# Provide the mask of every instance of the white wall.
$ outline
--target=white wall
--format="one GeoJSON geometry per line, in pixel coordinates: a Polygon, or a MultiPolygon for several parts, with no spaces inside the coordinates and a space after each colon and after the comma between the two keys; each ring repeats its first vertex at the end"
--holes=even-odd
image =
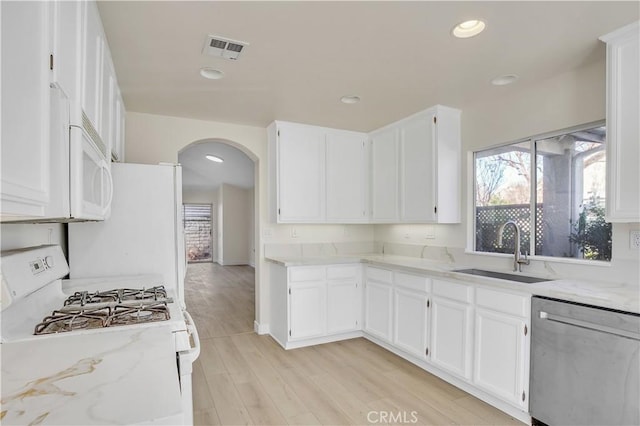
{"type": "Polygon", "coordinates": [[[212,254],[212,258],[214,261],[218,258],[217,247],[218,249],[217,240],[217,216],[218,190],[200,190],[184,189],[182,194],[183,204],[208,204],[212,205],[211,218],[212,226],[214,234],[212,236],[213,239],[211,248],[212,254]]]}
{"type": "Polygon", "coordinates": [[[246,226],[248,230],[248,264],[255,267],[255,201],[254,203],[255,192],[253,188],[249,188],[246,192],[247,217],[246,226]]]}
{"type": "Polygon", "coordinates": [[[222,225],[220,229],[220,240],[222,244],[222,255],[218,257],[220,265],[245,265],[249,264],[250,260],[249,254],[250,240],[249,234],[253,231],[253,226],[247,226],[251,216],[249,212],[250,205],[248,201],[248,196],[252,191],[227,184],[222,184],[219,189],[220,197],[220,205],[222,209],[222,225]]]}
{"type": "MultiPolygon", "coordinates": [[[[538,134],[605,119],[605,66],[603,50],[602,60],[531,86],[518,87],[518,82],[511,86],[496,87],[496,95],[490,99],[483,99],[462,107],[463,182],[462,193],[463,223],[455,225],[378,225],[375,230],[375,240],[381,241],[422,244],[432,246],[467,248],[473,220],[469,206],[472,202],[472,190],[469,175],[471,153],[476,150],[538,134]],[[427,227],[435,231],[436,239],[426,239],[427,227]]],[[[628,276],[630,269],[627,261],[638,261],[639,252],[629,250],[629,229],[639,229],[639,224],[613,224],[613,259],[610,266],[604,273],[613,279],[622,279],[622,275],[628,276]]],[[[594,271],[602,273],[602,267],[582,265],[564,267],[568,271],[580,273],[587,277],[594,271]]]]}

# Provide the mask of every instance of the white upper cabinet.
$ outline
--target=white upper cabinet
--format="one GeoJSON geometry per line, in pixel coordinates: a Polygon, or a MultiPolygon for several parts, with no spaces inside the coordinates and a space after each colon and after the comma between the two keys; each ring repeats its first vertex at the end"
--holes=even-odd
{"type": "Polygon", "coordinates": [[[105,38],[99,13],[96,3],[92,1],[85,4],[85,11],[83,23],[84,33],[83,43],[82,82],[81,107],[95,129],[99,131],[100,127],[101,113],[101,100],[103,92],[103,64],[105,44],[105,38]]]}
{"type": "Polygon", "coordinates": [[[275,129],[276,135],[276,162],[272,164],[277,174],[277,216],[278,222],[324,222],[324,199],[325,195],[324,174],[324,133],[320,127],[291,123],[278,122],[275,129]]]}
{"type": "Polygon", "coordinates": [[[460,111],[438,105],[392,124],[371,133],[371,200],[372,208],[371,221],[375,223],[460,223],[460,184],[461,162],[460,111]]]}
{"type": "Polygon", "coordinates": [[[449,107],[436,106],[399,122],[400,140],[400,222],[411,223],[460,223],[460,184],[461,162],[460,111],[449,107]]]}
{"type": "Polygon", "coordinates": [[[1,83],[2,97],[1,137],[2,143],[1,168],[1,193],[2,220],[17,218],[41,218],[45,216],[50,200],[49,166],[50,162],[50,31],[51,2],[1,2],[1,83]]]}
{"type": "Polygon", "coordinates": [[[399,218],[398,209],[398,129],[395,127],[386,127],[370,134],[371,148],[371,221],[375,223],[394,222],[398,222],[399,218]]]}
{"type": "Polygon", "coordinates": [[[638,122],[640,115],[640,36],[640,22],[636,22],[602,37],[601,40],[607,43],[607,163],[607,174],[606,215],[609,222],[640,222],[640,170],[638,163],[640,156],[640,128],[638,122]]]}
{"type": "Polygon", "coordinates": [[[366,135],[359,133],[294,123],[277,121],[269,126],[270,197],[272,218],[279,223],[342,223],[367,222],[366,207],[366,135]]]}
{"type": "Polygon", "coordinates": [[[326,222],[346,223],[353,222],[361,223],[367,221],[367,202],[366,198],[368,185],[368,165],[366,153],[367,147],[367,137],[363,133],[330,130],[326,135],[326,222]]]}
{"type": "Polygon", "coordinates": [[[1,211],[0,218],[3,222],[20,221],[65,222],[71,220],[103,220],[106,216],[106,205],[112,196],[109,173],[112,146],[124,151],[124,110],[97,6],[94,1],[25,2],[2,2],[2,160],[1,211]],[[87,215],[72,206],[79,206],[79,200],[92,202],[100,198],[101,213],[87,215]],[[82,156],[95,151],[95,156],[82,156]]]}
{"type": "Polygon", "coordinates": [[[87,2],[82,1],[59,1],[51,3],[54,15],[53,22],[53,56],[52,60],[53,70],[52,83],[62,90],[67,99],[77,100],[80,96],[81,86],[81,72],[83,21],[87,2]]]}

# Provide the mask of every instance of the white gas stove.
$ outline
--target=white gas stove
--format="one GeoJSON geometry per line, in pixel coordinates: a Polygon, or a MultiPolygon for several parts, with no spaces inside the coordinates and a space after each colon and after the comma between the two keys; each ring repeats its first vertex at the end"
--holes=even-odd
{"type": "Polygon", "coordinates": [[[117,423],[122,424],[192,424],[191,363],[199,356],[199,341],[195,325],[188,314],[174,298],[171,288],[165,288],[160,275],[150,275],[62,280],[69,270],[60,246],[43,246],[36,248],[2,253],[2,423],[83,424],[117,423]],[[130,407],[124,410],[118,406],[128,400],[130,407]]]}

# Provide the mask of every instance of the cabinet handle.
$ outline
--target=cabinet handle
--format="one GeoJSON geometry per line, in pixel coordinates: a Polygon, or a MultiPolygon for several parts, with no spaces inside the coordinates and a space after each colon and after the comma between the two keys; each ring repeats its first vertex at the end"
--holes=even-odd
{"type": "Polygon", "coordinates": [[[50,54],[49,62],[50,70],[53,70],[54,68],[54,59],[53,54],[50,54]]]}
{"type": "Polygon", "coordinates": [[[425,356],[428,356],[429,354],[429,350],[427,347],[425,351],[425,356]]]}
{"type": "Polygon", "coordinates": [[[427,308],[431,307],[430,306],[430,301],[428,298],[427,303],[427,308]]]}
{"type": "Polygon", "coordinates": [[[290,296],[291,294],[291,290],[289,287],[288,292],[290,296]]]}
{"type": "Polygon", "coordinates": [[[524,326],[524,335],[526,336],[528,333],[528,328],[526,324],[524,326]]]}
{"type": "Polygon", "coordinates": [[[523,391],[522,396],[522,400],[524,403],[525,399],[525,391],[523,391]]]}
{"type": "Polygon", "coordinates": [[[434,214],[437,214],[437,206],[434,206],[434,214]]]}
{"type": "Polygon", "coordinates": [[[289,336],[293,335],[292,334],[291,330],[289,330],[289,336]]]}

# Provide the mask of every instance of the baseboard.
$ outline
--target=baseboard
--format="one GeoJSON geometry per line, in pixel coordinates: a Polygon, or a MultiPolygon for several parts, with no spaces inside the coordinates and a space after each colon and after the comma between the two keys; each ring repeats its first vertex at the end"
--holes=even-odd
{"type": "Polygon", "coordinates": [[[269,334],[269,325],[267,324],[260,324],[256,321],[254,321],[254,330],[257,334],[262,335],[269,334]]]}

